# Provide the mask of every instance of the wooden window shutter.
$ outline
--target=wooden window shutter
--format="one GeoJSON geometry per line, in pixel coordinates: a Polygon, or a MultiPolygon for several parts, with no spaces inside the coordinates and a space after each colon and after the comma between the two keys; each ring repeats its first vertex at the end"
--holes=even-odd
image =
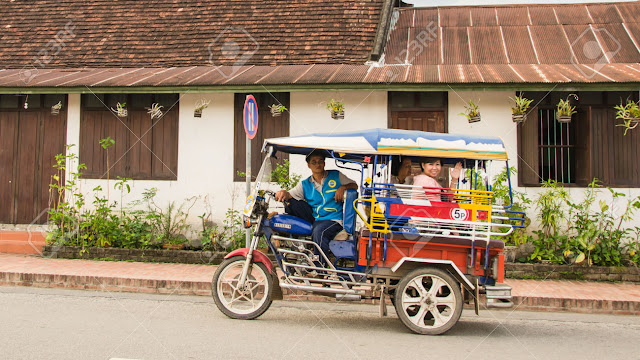
{"type": "Polygon", "coordinates": [[[576,176],[575,183],[581,186],[585,186],[589,184],[593,178],[592,167],[592,143],[591,139],[592,127],[592,107],[585,107],[578,110],[576,118],[571,125],[575,127],[576,142],[575,144],[574,159],[570,159],[575,162],[575,168],[576,176]]]}
{"type": "Polygon", "coordinates": [[[529,112],[526,120],[522,123],[518,124],[518,176],[520,186],[536,186],[540,184],[539,167],[539,149],[538,145],[539,140],[538,133],[539,119],[538,121],[539,113],[537,106],[529,112]]]}

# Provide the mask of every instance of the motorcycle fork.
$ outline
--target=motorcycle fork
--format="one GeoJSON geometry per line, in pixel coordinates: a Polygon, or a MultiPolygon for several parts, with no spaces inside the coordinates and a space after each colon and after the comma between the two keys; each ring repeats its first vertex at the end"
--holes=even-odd
{"type": "Polygon", "coordinates": [[[253,235],[245,261],[239,283],[238,287],[243,288],[245,284],[246,279],[250,270],[251,270],[253,255],[253,251],[257,248],[260,236],[258,231],[260,226],[262,226],[262,221],[263,215],[260,215],[258,219],[256,230],[253,235]]]}

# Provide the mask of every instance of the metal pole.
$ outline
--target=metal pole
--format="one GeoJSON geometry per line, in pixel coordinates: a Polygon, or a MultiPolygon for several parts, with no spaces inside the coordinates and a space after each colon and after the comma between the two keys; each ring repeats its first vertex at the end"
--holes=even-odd
{"type": "MultiPolygon", "coordinates": [[[[246,198],[250,197],[251,191],[251,140],[247,135],[246,140],[246,198]]],[[[246,245],[247,249],[250,245],[251,239],[251,228],[246,228],[246,245]]]]}

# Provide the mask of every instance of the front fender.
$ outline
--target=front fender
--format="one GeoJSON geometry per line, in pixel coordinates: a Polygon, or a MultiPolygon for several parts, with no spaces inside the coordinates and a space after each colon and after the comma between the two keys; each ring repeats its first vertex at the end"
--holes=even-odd
{"type": "MultiPolygon", "coordinates": [[[[266,266],[269,273],[272,273],[273,265],[270,259],[263,253],[257,250],[253,250],[253,260],[261,263],[266,266]]],[[[248,254],[249,250],[248,248],[242,248],[233,251],[225,256],[225,259],[235,256],[242,256],[246,258],[247,254],[248,254]]]]}

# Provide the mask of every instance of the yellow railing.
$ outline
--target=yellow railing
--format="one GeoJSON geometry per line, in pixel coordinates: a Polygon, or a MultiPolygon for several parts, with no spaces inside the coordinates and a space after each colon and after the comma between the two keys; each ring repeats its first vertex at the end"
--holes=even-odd
{"type": "Polygon", "coordinates": [[[367,199],[363,198],[356,199],[353,204],[355,210],[358,215],[362,220],[371,232],[390,233],[391,231],[388,224],[383,212],[379,204],[374,195],[372,197],[367,199]],[[369,215],[368,220],[358,209],[357,203],[359,202],[370,203],[368,211],[369,215]]]}

